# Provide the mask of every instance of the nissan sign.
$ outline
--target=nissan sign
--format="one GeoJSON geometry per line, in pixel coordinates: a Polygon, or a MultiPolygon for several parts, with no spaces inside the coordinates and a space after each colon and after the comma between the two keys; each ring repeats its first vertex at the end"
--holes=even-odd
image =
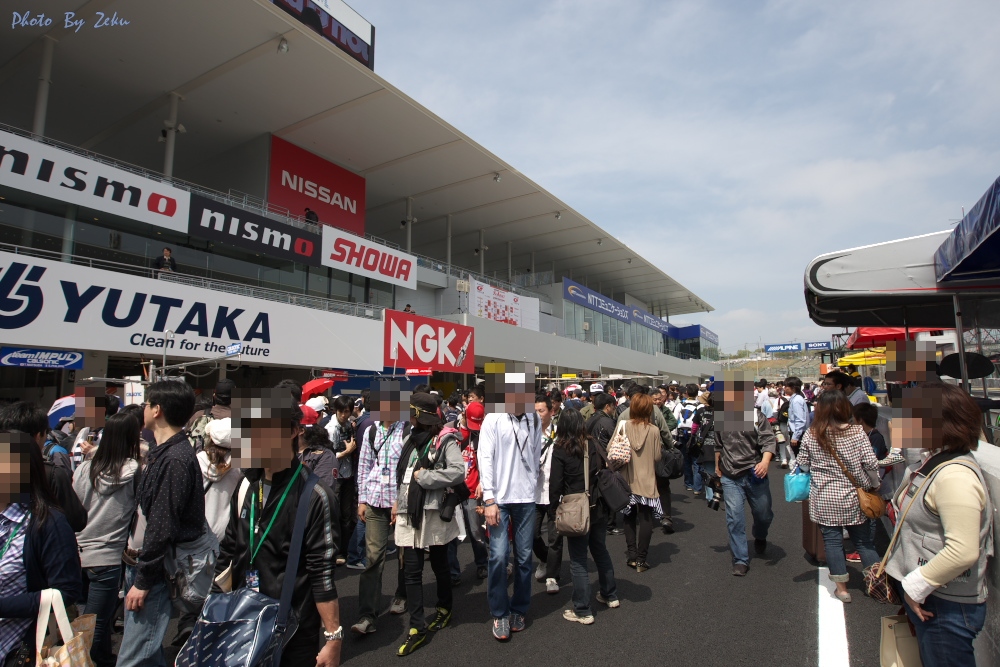
{"type": "Polygon", "coordinates": [[[471,374],[475,372],[474,351],[474,328],[450,322],[387,309],[385,313],[384,348],[384,362],[386,367],[431,369],[437,371],[471,374]]]}

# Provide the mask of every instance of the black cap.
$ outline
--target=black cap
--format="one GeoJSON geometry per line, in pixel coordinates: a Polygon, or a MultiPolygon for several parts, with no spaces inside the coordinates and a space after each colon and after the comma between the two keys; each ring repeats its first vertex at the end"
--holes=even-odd
{"type": "Polygon", "coordinates": [[[235,384],[232,380],[224,379],[219,381],[216,385],[214,392],[217,396],[222,396],[231,397],[235,384]]]}
{"type": "Polygon", "coordinates": [[[411,413],[416,416],[418,423],[427,426],[439,426],[443,423],[438,412],[438,402],[435,396],[428,393],[420,393],[411,395],[410,402],[411,413]]]}

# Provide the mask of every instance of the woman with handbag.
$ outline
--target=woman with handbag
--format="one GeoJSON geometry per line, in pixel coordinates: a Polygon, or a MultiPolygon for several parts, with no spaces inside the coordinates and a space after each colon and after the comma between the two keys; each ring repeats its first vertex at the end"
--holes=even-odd
{"type": "Polygon", "coordinates": [[[67,520],[56,504],[53,493],[45,476],[44,463],[39,445],[29,435],[19,431],[0,431],[0,458],[5,464],[0,469],[0,545],[0,665],[35,665],[35,624],[39,609],[42,591],[50,588],[59,590],[66,605],[76,603],[82,595],[81,570],[74,533],[67,520]]]}
{"type": "Polygon", "coordinates": [[[981,411],[971,397],[958,386],[931,381],[916,388],[904,388],[902,402],[913,404],[911,417],[899,418],[904,447],[908,433],[921,434],[928,457],[908,472],[892,499],[899,518],[886,558],[886,570],[903,599],[905,610],[915,629],[923,667],[976,664],[972,642],[983,627],[986,615],[988,557],[993,554],[993,506],[984,476],[972,452],[978,448],[982,424],[981,411]],[[907,392],[913,392],[913,401],[907,401],[907,392]]]}
{"type": "Polygon", "coordinates": [[[88,513],[88,526],[77,534],[81,562],[89,587],[84,614],[95,614],[97,618],[91,655],[97,667],[114,667],[116,660],[112,652],[111,638],[122,573],[122,552],[127,545],[128,533],[137,502],[135,492],[137,487],[140,429],[138,421],[128,414],[119,413],[108,417],[101,441],[93,458],[85,459],[74,472],[73,487],[88,513]]]}
{"type": "Polygon", "coordinates": [[[573,609],[566,609],[563,615],[566,620],[588,625],[595,621],[590,604],[590,585],[587,564],[588,547],[597,567],[600,589],[597,600],[611,608],[619,607],[613,563],[605,544],[609,514],[604,503],[597,499],[597,474],[601,467],[601,459],[594,439],[587,436],[584,421],[579,412],[572,408],[564,408],[558,425],[553,449],[549,489],[549,509],[556,513],[560,505],[571,495],[584,494],[589,510],[589,528],[585,534],[567,537],[573,583],[573,609]]]}
{"type": "Polygon", "coordinates": [[[852,601],[847,588],[849,578],[843,540],[843,530],[847,530],[865,568],[878,563],[879,557],[874,547],[868,519],[877,517],[865,515],[863,504],[872,503],[878,505],[882,500],[867,491],[879,488],[877,460],[862,426],[852,424],[852,406],[840,390],[826,390],[817,399],[813,422],[803,435],[797,460],[802,469],[811,473],[809,504],[810,519],[821,527],[831,579],[836,585],[836,597],[846,604],[852,601]]]}
{"type": "Polygon", "coordinates": [[[627,547],[627,565],[642,573],[650,567],[646,561],[654,520],[659,521],[663,514],[656,481],[656,464],[662,455],[660,431],[652,423],[653,399],[646,393],[636,393],[631,400],[629,418],[624,424],[623,433],[627,439],[631,455],[625,467],[626,478],[632,493],[629,504],[625,509],[625,531],[627,547]]]}

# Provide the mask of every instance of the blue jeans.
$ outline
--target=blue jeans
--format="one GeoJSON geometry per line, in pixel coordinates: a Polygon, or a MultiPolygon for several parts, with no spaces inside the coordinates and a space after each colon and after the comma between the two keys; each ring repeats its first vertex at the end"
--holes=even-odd
{"type": "Polygon", "coordinates": [[[366,541],[365,537],[366,533],[366,523],[358,521],[349,543],[346,558],[347,564],[355,565],[356,564],[365,564],[366,541]]]}
{"type": "MultiPolygon", "coordinates": [[[[973,647],[973,641],[984,626],[987,609],[985,604],[960,603],[946,600],[930,594],[921,607],[935,615],[926,621],[920,621],[907,604],[902,605],[915,628],[923,667],[959,667],[974,666],[976,662],[973,647]]],[[[901,598],[903,593],[902,586],[896,585],[901,598]]]]}
{"type": "Polygon", "coordinates": [[[699,459],[701,451],[692,452],[692,448],[690,445],[694,440],[689,432],[687,433],[679,432],[678,438],[679,446],[683,453],[683,476],[685,487],[692,488],[696,492],[702,492],[704,483],[700,473],[702,469],[699,459]]]}
{"type": "MultiPolygon", "coordinates": [[[[166,667],[162,645],[171,615],[171,604],[166,582],[162,580],[151,588],[140,611],[126,611],[123,639],[119,650],[117,667],[166,667]]],[[[135,567],[126,567],[125,588],[126,594],[132,588],[136,574],[135,567]]]]}
{"type": "Polygon", "coordinates": [[[734,564],[749,565],[749,551],[746,533],[745,504],[749,503],[753,520],[752,533],[755,539],[766,540],[770,526],[774,516],[771,507],[771,496],[768,479],[750,481],[754,473],[750,471],[740,477],[734,479],[723,474],[721,481],[725,505],[730,547],[734,564]]]}
{"type": "Polygon", "coordinates": [[[827,565],[829,569],[831,581],[842,583],[849,581],[849,577],[843,541],[843,530],[847,530],[851,540],[861,558],[862,566],[866,568],[880,561],[880,557],[875,549],[872,537],[871,520],[861,524],[841,527],[820,525],[825,547],[827,565]]]}
{"type": "Polygon", "coordinates": [[[111,637],[115,613],[119,599],[118,594],[120,589],[121,565],[84,568],[84,576],[89,580],[89,591],[82,614],[96,614],[96,622],[91,657],[97,667],[115,667],[115,658],[112,652],[111,637]]]}
{"type": "Polygon", "coordinates": [[[535,503],[505,504],[499,506],[499,525],[489,527],[490,539],[490,549],[488,569],[488,598],[491,614],[495,618],[507,617],[512,613],[526,615],[530,604],[532,585],[532,550],[535,513],[535,503]],[[510,553],[509,526],[513,526],[513,542],[515,559],[513,596],[508,597],[506,568],[510,553]]]}
{"type": "Polygon", "coordinates": [[[591,514],[590,534],[577,537],[567,537],[567,543],[570,559],[570,568],[574,586],[572,600],[575,613],[582,617],[592,615],[590,600],[590,583],[587,565],[587,553],[589,549],[597,567],[601,595],[606,600],[617,600],[617,589],[613,563],[605,543],[607,532],[608,518],[607,511],[600,502],[591,514]]]}

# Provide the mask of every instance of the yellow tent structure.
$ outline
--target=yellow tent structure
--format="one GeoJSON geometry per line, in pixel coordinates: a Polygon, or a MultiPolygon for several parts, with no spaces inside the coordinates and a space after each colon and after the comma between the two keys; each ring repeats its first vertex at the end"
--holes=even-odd
{"type": "Polygon", "coordinates": [[[873,348],[842,357],[837,361],[837,365],[841,367],[845,367],[852,364],[856,366],[881,365],[886,365],[885,347],[873,348]]]}

